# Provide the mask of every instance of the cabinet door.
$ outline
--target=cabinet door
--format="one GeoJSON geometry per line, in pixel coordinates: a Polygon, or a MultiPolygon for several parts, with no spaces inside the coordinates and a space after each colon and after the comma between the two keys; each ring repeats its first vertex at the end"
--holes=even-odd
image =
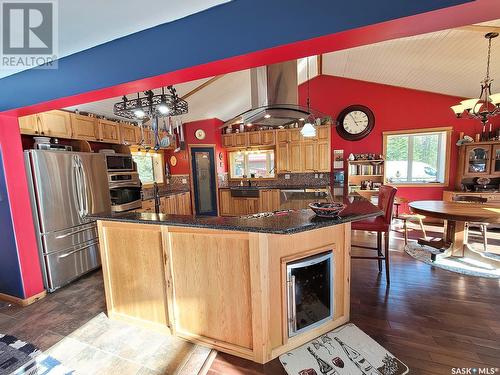
{"type": "Polygon", "coordinates": [[[172,195],[170,196],[166,196],[161,199],[162,209],[161,208],[162,213],[167,214],[176,214],[177,212],[177,206],[176,202],[177,200],[176,195],[172,195]]]}
{"type": "Polygon", "coordinates": [[[224,134],[226,135],[222,135],[222,141],[223,147],[227,147],[226,148],[230,147],[234,147],[234,134],[224,134]]]}
{"type": "Polygon", "coordinates": [[[274,145],[275,143],[275,134],[277,133],[273,130],[269,130],[265,131],[262,131],[261,134],[261,144],[264,145],[274,145]]]}
{"type": "Polygon", "coordinates": [[[289,162],[288,160],[289,168],[290,172],[301,172],[302,168],[301,152],[302,153],[301,147],[302,149],[300,141],[295,143],[291,143],[287,145],[289,145],[289,162]]]}
{"type": "Polygon", "coordinates": [[[287,129],[281,129],[276,131],[277,142],[280,143],[289,142],[290,140],[290,131],[287,129]]]}
{"type": "Polygon", "coordinates": [[[37,117],[37,115],[32,115],[28,116],[18,117],[20,132],[21,134],[34,135],[38,135],[39,133],[37,117]]]}
{"type": "Polygon", "coordinates": [[[293,142],[297,142],[301,141],[303,137],[302,136],[300,132],[301,129],[299,128],[289,129],[290,135],[290,141],[293,142]]]}
{"type": "Polygon", "coordinates": [[[137,143],[136,136],[136,127],[132,125],[128,124],[120,124],[120,139],[122,144],[128,145],[132,145],[137,143]]]}
{"type": "Polygon", "coordinates": [[[493,145],[492,148],[491,161],[490,174],[495,176],[496,177],[500,177],[500,145],[493,145]]]}
{"type": "Polygon", "coordinates": [[[91,141],[95,141],[98,139],[97,122],[95,118],[90,117],[77,114],[70,114],[71,125],[72,133],[72,138],[77,139],[91,141]]]}
{"type": "Polygon", "coordinates": [[[38,116],[38,125],[40,134],[52,137],[71,138],[72,135],[71,130],[71,126],[70,113],[68,112],[57,110],[39,113],[38,116]]]}
{"type": "Polygon", "coordinates": [[[245,207],[245,211],[247,211],[243,214],[248,215],[255,214],[259,212],[259,199],[251,198],[245,199],[246,202],[245,207]]]}
{"type": "Polygon", "coordinates": [[[260,190],[259,212],[267,212],[274,211],[278,210],[280,205],[279,196],[280,193],[278,189],[271,189],[267,190],[260,190]]]}
{"type": "Polygon", "coordinates": [[[278,173],[286,172],[290,172],[289,165],[289,144],[287,143],[279,143],[276,148],[277,149],[276,168],[278,173]]]}
{"type": "Polygon", "coordinates": [[[325,140],[323,141],[328,141],[330,138],[330,126],[328,125],[324,125],[317,127],[317,139],[320,141],[325,140]]]}
{"type": "Polygon", "coordinates": [[[190,193],[186,192],[187,193],[183,193],[176,195],[176,198],[177,210],[176,214],[183,215],[189,215],[191,214],[191,210],[190,193]]]}
{"type": "Polygon", "coordinates": [[[317,171],[318,165],[318,148],[316,142],[304,142],[302,145],[301,156],[302,160],[301,171],[304,172],[312,172],[317,171]]]}
{"type": "Polygon", "coordinates": [[[238,134],[234,134],[234,145],[237,147],[244,147],[248,145],[248,133],[236,133],[238,134]]]}
{"type": "Polygon", "coordinates": [[[232,199],[231,194],[229,189],[220,189],[219,192],[219,207],[220,215],[223,216],[231,216],[232,214],[232,208],[231,201],[232,199]]]}
{"type": "Polygon", "coordinates": [[[472,145],[466,146],[465,157],[465,165],[464,176],[488,175],[490,170],[491,146],[488,145],[484,146],[477,146],[472,145]]]}
{"type": "Polygon", "coordinates": [[[330,148],[330,144],[329,141],[324,141],[322,142],[318,142],[317,147],[317,157],[315,169],[320,172],[330,172],[331,158],[330,148]]]}
{"type": "Polygon", "coordinates": [[[99,119],[98,122],[99,140],[102,142],[120,144],[120,132],[119,125],[117,122],[101,119],[99,119]]]}
{"type": "Polygon", "coordinates": [[[253,131],[248,134],[248,144],[252,146],[260,146],[261,144],[261,132],[259,131],[253,131]]]}

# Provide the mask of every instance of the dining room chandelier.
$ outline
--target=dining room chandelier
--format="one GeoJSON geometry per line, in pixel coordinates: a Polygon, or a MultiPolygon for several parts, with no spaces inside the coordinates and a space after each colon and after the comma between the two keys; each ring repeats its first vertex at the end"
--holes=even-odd
{"type": "Polygon", "coordinates": [[[161,118],[159,117],[178,116],[188,113],[188,103],[177,95],[176,89],[172,86],[167,86],[165,91],[164,87],[161,88],[161,94],[156,94],[151,90],[145,91],[142,96],[138,92],[136,98],[129,99],[126,95],[122,97],[122,101],[114,104],[113,111],[114,114],[131,120],[145,121],[154,117],[161,118]]]}
{"type": "Polygon", "coordinates": [[[488,38],[488,48],[486,74],[485,78],[481,83],[481,91],[478,98],[468,99],[462,101],[458,104],[451,107],[452,110],[458,118],[467,118],[480,120],[484,128],[490,117],[492,117],[500,114],[500,93],[492,94],[491,87],[493,80],[490,76],[491,44],[493,39],[500,35],[496,32],[490,32],[484,35],[487,40],[488,38]]]}

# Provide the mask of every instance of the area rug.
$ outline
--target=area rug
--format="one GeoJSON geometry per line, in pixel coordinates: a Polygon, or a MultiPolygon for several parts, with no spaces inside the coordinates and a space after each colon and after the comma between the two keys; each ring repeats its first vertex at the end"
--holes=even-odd
{"type": "Polygon", "coordinates": [[[101,313],[63,339],[46,352],[69,367],[75,370],[74,374],[89,374],[110,375],[122,374],[161,375],[165,374],[188,375],[204,374],[210,365],[216,351],[169,335],[142,328],[119,321],[109,319],[105,314],[101,313]]]}
{"type": "Polygon", "coordinates": [[[349,323],[311,341],[302,346],[280,356],[279,358],[284,368],[289,375],[399,375],[410,373],[408,367],[353,324],[349,323]]]}
{"type": "Polygon", "coordinates": [[[69,375],[73,372],[66,368],[57,360],[45,354],[35,346],[20,340],[13,336],[0,333],[0,375],[69,375]]]}
{"type": "MultiPolygon", "coordinates": [[[[500,278],[500,268],[496,268],[490,264],[466,258],[451,257],[443,258],[437,257],[436,262],[431,260],[431,253],[433,249],[424,245],[420,245],[414,242],[409,242],[405,247],[405,252],[417,260],[424,262],[434,267],[440,268],[449,271],[470,276],[490,278],[500,278]]],[[[495,259],[491,255],[484,258],[495,259]]]]}

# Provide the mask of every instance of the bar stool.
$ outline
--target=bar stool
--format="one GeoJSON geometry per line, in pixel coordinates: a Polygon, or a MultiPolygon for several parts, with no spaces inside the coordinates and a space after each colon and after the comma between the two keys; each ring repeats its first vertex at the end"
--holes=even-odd
{"type": "Polygon", "coordinates": [[[384,212],[383,216],[376,217],[354,222],[352,223],[351,228],[355,230],[373,231],[377,232],[377,248],[353,244],[352,247],[373,250],[377,250],[377,256],[351,256],[352,259],[374,259],[378,260],[378,264],[379,272],[382,272],[382,261],[385,260],[386,280],[388,285],[390,282],[390,271],[389,248],[389,241],[392,217],[393,213],[394,201],[397,190],[396,188],[386,185],[381,185],[378,196],[378,207],[384,212]],[[382,234],[384,237],[384,252],[382,252],[382,234]]]}

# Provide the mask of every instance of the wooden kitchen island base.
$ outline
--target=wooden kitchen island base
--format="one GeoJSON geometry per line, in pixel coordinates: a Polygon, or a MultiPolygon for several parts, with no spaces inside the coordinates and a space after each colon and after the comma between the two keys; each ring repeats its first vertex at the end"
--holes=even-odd
{"type": "Polygon", "coordinates": [[[226,230],[99,220],[98,223],[108,317],[167,332],[182,338],[214,348],[220,351],[261,363],[267,362],[283,353],[349,321],[350,259],[350,222],[292,234],[273,234],[226,230]],[[334,300],[334,318],[306,332],[288,338],[286,263],[333,250],[334,300]]]}

